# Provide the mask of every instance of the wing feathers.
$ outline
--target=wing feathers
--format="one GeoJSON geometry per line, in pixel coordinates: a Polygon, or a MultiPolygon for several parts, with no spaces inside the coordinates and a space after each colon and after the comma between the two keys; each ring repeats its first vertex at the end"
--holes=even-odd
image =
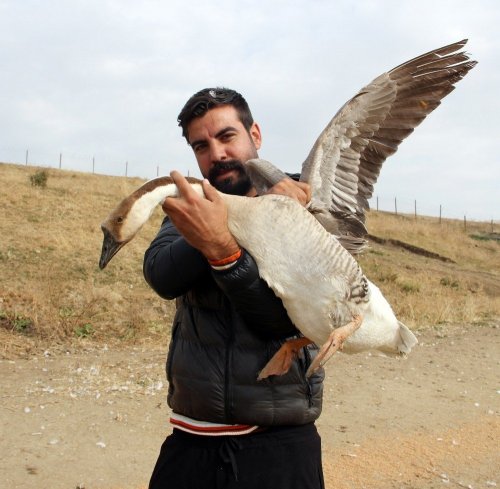
{"type": "Polygon", "coordinates": [[[465,52],[456,52],[465,46],[467,39],[433,50],[398,66],[376,78],[342,107],[320,135],[302,167],[301,180],[311,184],[314,199],[323,203],[333,215],[349,215],[364,222],[364,210],[369,209],[368,200],[371,196],[383,163],[388,157],[396,152],[399,145],[441,102],[444,97],[454,90],[454,85],[464,77],[476,64],[465,52]]]}

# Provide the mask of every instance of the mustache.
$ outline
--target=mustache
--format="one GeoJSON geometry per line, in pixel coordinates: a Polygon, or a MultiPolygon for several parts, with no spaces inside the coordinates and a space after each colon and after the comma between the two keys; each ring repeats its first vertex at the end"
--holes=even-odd
{"type": "Polygon", "coordinates": [[[241,174],[247,174],[243,163],[239,160],[233,159],[235,160],[218,161],[214,162],[213,166],[209,169],[208,178],[211,182],[221,175],[229,171],[235,170],[241,174]]]}
{"type": "Polygon", "coordinates": [[[227,160],[223,161],[215,161],[208,173],[208,179],[213,186],[218,190],[224,193],[235,195],[245,195],[250,191],[252,184],[247,172],[244,164],[239,160],[227,160]],[[225,178],[223,175],[222,179],[218,179],[218,177],[229,171],[235,171],[237,175],[233,178],[225,178]]]}

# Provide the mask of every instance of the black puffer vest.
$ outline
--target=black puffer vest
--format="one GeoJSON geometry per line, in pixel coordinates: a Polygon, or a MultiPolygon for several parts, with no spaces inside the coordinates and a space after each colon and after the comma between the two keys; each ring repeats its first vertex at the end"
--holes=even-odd
{"type": "Polygon", "coordinates": [[[174,412],[199,420],[230,424],[247,424],[264,426],[279,425],[298,425],[315,421],[321,413],[324,374],[322,368],[308,380],[304,375],[317,349],[304,348],[287,374],[257,381],[258,373],[284,342],[285,331],[290,335],[296,333],[281,303],[258,276],[258,270],[252,257],[245,252],[236,265],[227,271],[213,272],[203,259],[199,261],[195,252],[186,249],[187,244],[176,241],[171,248],[166,235],[172,234],[172,226],[167,223],[167,227],[162,229],[146,254],[144,270],[147,280],[160,295],[167,297],[177,296],[177,307],[167,361],[168,403],[174,412]],[[185,275],[193,274],[192,279],[180,273],[180,259],[191,264],[185,275]],[[181,289],[181,282],[183,287],[191,286],[182,295],[177,295],[181,289]],[[288,324],[288,330],[278,326],[280,322],[288,324]],[[195,274],[192,267],[204,268],[195,274]]]}

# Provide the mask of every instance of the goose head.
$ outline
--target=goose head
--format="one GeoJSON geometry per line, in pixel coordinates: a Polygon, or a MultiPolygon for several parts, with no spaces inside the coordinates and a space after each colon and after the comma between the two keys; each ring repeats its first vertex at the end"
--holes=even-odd
{"type": "MultiPolygon", "coordinates": [[[[134,238],[151,216],[156,206],[161,203],[167,197],[178,197],[178,190],[172,178],[166,176],[153,179],[147,182],[123,200],[119,204],[108,216],[100,226],[104,235],[101,254],[98,267],[103,270],[119,250],[134,238]]],[[[188,182],[203,196],[201,181],[195,178],[187,177],[188,182]]]]}
{"type": "Polygon", "coordinates": [[[134,193],[122,200],[118,206],[113,210],[101,225],[103,236],[104,234],[101,254],[99,262],[99,268],[104,269],[109,262],[120,249],[133,239],[148,219],[153,211],[155,205],[152,205],[150,209],[145,204],[148,199],[148,194],[137,195],[137,192],[134,193]]]}
{"type": "Polygon", "coordinates": [[[121,202],[117,208],[111,213],[101,225],[101,229],[104,234],[101,254],[99,262],[99,268],[103,270],[116,253],[136,235],[142,225],[136,226],[135,219],[131,218],[131,211],[134,203],[129,196],[121,202]]]}

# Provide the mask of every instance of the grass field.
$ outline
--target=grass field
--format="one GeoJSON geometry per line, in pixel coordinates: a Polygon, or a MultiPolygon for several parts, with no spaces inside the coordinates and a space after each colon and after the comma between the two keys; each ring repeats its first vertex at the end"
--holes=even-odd
{"type": "MultiPolygon", "coordinates": [[[[100,223],[118,201],[140,185],[143,179],[115,177],[0,163],[0,179],[7,190],[0,195],[0,277],[0,333],[4,355],[20,354],[49,345],[92,342],[107,343],[124,342],[129,343],[166,342],[174,308],[173,303],[161,300],[149,288],[142,277],[142,256],[161,223],[162,213],[160,208],[137,238],[119,253],[104,271],[99,271],[98,262],[102,240],[100,223]],[[35,179],[43,169],[47,174],[46,186],[35,179]]],[[[484,323],[500,316],[500,263],[499,224],[468,222],[466,230],[462,221],[444,220],[371,212],[368,216],[369,233],[375,237],[394,241],[383,243],[372,241],[360,261],[367,276],[381,288],[400,319],[414,329],[443,328],[450,323],[484,323]],[[440,256],[434,257],[409,251],[394,239],[440,256]]]]}

